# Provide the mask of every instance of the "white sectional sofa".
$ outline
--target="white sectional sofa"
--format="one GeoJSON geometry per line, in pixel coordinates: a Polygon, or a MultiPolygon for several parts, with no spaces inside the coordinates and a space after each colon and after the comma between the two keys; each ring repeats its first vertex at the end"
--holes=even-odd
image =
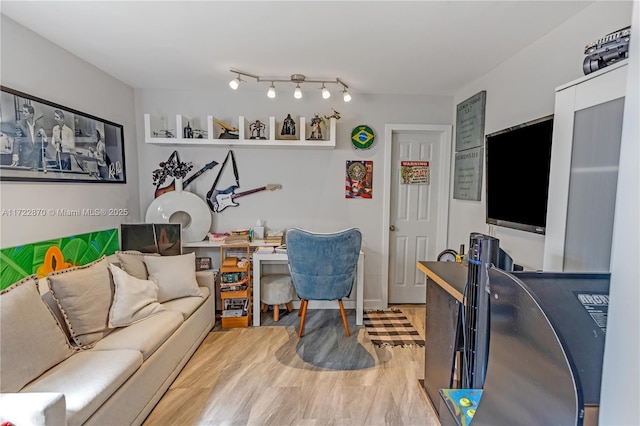
{"type": "Polygon", "coordinates": [[[62,425],[140,425],[157,403],[215,324],[214,275],[210,272],[195,272],[195,262],[192,255],[155,258],[157,265],[169,261],[174,262],[159,269],[166,277],[152,277],[159,288],[157,302],[136,303],[145,298],[140,296],[153,287],[145,277],[148,257],[126,252],[98,260],[87,266],[49,275],[47,280],[29,277],[0,292],[1,329],[0,334],[0,422],[9,421],[17,425],[31,424],[62,425]],[[120,264],[128,274],[126,292],[123,284],[114,283],[115,273],[109,263],[120,264]],[[119,321],[114,310],[116,304],[129,310],[124,316],[125,325],[110,326],[119,321]],[[193,270],[186,273],[175,262],[191,262],[193,270]],[[177,287],[167,287],[168,280],[185,281],[177,287]],[[104,285],[105,270],[111,282],[104,285]],[[109,307],[105,319],[105,308],[107,299],[109,307]]]}

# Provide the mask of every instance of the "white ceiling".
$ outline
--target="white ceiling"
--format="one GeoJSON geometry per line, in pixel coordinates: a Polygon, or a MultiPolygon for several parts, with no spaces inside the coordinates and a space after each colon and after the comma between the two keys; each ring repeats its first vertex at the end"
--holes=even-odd
{"type": "MultiPolygon", "coordinates": [[[[587,1],[315,1],[280,2],[266,1],[9,1],[3,0],[0,5],[2,13],[134,88],[212,88],[222,90],[233,77],[228,69],[233,68],[262,76],[287,78],[294,73],[304,74],[309,79],[340,78],[349,86],[352,94],[387,94],[450,95],[459,87],[486,73],[517,53],[593,2],[587,1]]],[[[251,80],[242,86],[244,90],[266,90],[268,85],[251,80]]]]}

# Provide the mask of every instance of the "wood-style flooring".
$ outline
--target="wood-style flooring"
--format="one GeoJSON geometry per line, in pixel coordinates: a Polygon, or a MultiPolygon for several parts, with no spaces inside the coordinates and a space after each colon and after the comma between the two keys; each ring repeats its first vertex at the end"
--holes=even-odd
{"type": "MultiPolygon", "coordinates": [[[[273,323],[272,312],[262,313],[262,327],[222,330],[218,322],[161,400],[145,421],[145,425],[439,425],[436,415],[417,386],[424,373],[424,348],[374,347],[363,326],[355,326],[355,311],[347,311],[351,337],[346,338],[339,310],[308,310],[303,338],[297,336],[298,317],[296,309],[290,314],[283,310],[278,323],[273,323]]],[[[424,339],[425,305],[398,305],[424,339]]]]}

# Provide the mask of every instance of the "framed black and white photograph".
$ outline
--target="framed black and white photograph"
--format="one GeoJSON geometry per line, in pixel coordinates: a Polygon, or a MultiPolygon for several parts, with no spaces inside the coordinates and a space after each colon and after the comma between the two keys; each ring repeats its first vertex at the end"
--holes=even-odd
{"type": "Polygon", "coordinates": [[[7,181],[126,183],[124,143],[124,126],[5,87],[0,85],[0,180],[7,181]]]}

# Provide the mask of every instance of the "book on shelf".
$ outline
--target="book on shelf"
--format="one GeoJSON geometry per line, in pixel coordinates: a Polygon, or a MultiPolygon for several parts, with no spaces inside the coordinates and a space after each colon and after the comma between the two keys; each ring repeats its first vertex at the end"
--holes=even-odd
{"type": "Polygon", "coordinates": [[[274,252],[274,248],[270,246],[260,246],[256,248],[255,252],[258,253],[272,253],[274,252]]]}
{"type": "Polygon", "coordinates": [[[250,239],[248,234],[234,234],[226,237],[223,243],[227,245],[232,244],[249,243],[250,239]]]}
{"type": "Polygon", "coordinates": [[[248,288],[247,284],[242,284],[244,285],[238,285],[222,286],[221,284],[220,290],[221,292],[236,291],[240,291],[245,290],[248,288]]]}
{"type": "Polygon", "coordinates": [[[241,317],[245,314],[243,309],[233,309],[231,310],[226,310],[222,311],[221,316],[222,318],[226,318],[241,317]]]}
{"type": "Polygon", "coordinates": [[[275,253],[282,253],[286,254],[287,253],[286,244],[282,244],[274,248],[275,253]]]}
{"type": "Polygon", "coordinates": [[[246,298],[232,298],[230,299],[225,299],[224,302],[224,310],[244,309],[246,300],[246,298]]]}
{"type": "Polygon", "coordinates": [[[237,273],[233,273],[231,274],[224,274],[228,277],[225,277],[223,274],[223,279],[220,284],[221,288],[223,287],[238,286],[246,284],[248,281],[248,276],[245,275],[244,277],[240,277],[237,273]]]}
{"type": "Polygon", "coordinates": [[[282,240],[282,236],[266,236],[264,240],[265,243],[271,243],[282,244],[283,238],[282,240]]]}

